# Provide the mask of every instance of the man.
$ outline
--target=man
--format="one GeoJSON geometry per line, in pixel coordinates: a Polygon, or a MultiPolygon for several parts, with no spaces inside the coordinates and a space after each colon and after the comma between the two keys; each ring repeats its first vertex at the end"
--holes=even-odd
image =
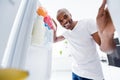
{"type": "Polygon", "coordinates": [[[69,47],[71,47],[70,51],[73,58],[72,71],[72,76],[73,80],[102,80],[104,79],[102,71],[98,54],[96,48],[95,42],[100,46],[101,50],[109,52],[107,51],[109,51],[113,50],[114,46],[113,36],[114,30],[112,22],[109,15],[108,16],[108,11],[105,9],[106,0],[103,0],[103,2],[99,10],[97,18],[97,25],[96,22],[94,20],[88,19],[78,21],[74,21],[72,18],[72,16],[68,10],[64,8],[59,10],[58,9],[57,15],[57,19],[61,25],[62,26],[68,30],[62,35],[57,37],[56,35],[56,31],[54,31],[54,42],[63,41],[61,40],[67,39],[71,46],[69,47]],[[111,27],[112,33],[107,34],[107,29],[109,29],[109,27],[111,27]],[[104,43],[107,41],[108,41],[108,43],[104,43]],[[107,14],[104,14],[105,11],[107,14]],[[107,28],[106,30],[105,27],[107,28]],[[105,38],[108,37],[107,39],[105,38]]]}

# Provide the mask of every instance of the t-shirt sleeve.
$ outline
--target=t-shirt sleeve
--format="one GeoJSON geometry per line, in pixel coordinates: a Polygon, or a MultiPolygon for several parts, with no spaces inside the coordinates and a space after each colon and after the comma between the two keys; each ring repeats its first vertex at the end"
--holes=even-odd
{"type": "Polygon", "coordinates": [[[89,34],[92,34],[98,31],[96,21],[92,19],[91,18],[88,22],[88,26],[87,27],[89,34]]]}

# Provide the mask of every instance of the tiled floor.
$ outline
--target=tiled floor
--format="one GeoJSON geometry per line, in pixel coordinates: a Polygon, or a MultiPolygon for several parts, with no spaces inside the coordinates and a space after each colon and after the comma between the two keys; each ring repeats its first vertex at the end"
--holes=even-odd
{"type": "MultiPolygon", "coordinates": [[[[120,73],[119,75],[120,72],[120,68],[111,66],[106,65],[108,64],[102,63],[103,72],[105,79],[106,80],[120,80],[120,73]]],[[[71,71],[53,71],[51,77],[51,79],[49,80],[72,80],[71,75],[71,71]]]]}
{"type": "Polygon", "coordinates": [[[52,71],[51,80],[72,80],[71,75],[71,71],[54,71],[53,73],[52,71]]]}

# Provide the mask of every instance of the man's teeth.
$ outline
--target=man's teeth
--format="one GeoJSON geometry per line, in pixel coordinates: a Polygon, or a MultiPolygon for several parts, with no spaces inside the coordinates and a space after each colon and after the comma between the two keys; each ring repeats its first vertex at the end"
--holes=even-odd
{"type": "Polygon", "coordinates": [[[69,22],[65,24],[65,26],[69,26],[69,22]]]}

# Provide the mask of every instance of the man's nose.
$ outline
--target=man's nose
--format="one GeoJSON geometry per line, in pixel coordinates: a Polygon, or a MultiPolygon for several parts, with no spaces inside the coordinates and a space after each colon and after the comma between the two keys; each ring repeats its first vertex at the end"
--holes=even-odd
{"type": "Polygon", "coordinates": [[[67,20],[65,18],[63,21],[64,26],[66,24],[67,20]]]}

